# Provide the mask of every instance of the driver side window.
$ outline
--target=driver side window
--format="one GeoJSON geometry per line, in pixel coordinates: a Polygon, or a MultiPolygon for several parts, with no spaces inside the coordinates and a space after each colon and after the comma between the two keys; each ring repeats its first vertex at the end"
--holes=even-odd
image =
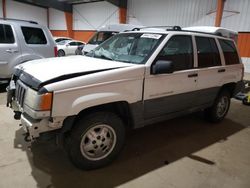
{"type": "Polygon", "coordinates": [[[161,51],[158,55],[156,59],[157,60],[159,60],[172,61],[174,66],[174,71],[177,71],[189,69],[193,68],[193,49],[192,40],[191,36],[181,35],[176,35],[169,39],[168,41],[161,51]]]}

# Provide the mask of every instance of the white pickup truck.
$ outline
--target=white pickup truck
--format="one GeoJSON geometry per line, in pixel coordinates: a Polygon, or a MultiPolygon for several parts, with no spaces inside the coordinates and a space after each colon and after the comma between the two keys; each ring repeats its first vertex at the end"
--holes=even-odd
{"type": "Polygon", "coordinates": [[[73,163],[78,167],[84,169],[92,169],[101,167],[108,164],[115,159],[121,150],[125,140],[125,133],[127,128],[137,128],[182,115],[198,111],[203,111],[208,119],[213,122],[220,122],[226,115],[230,105],[230,98],[240,91],[243,84],[242,80],[244,71],[242,63],[237,51],[234,40],[214,33],[207,33],[181,30],[178,26],[170,29],[156,28],[147,28],[118,34],[102,44],[86,56],[75,56],[35,60],[18,66],[8,89],[8,100],[7,105],[11,106],[15,112],[15,118],[19,119],[28,136],[32,140],[57,136],[66,148],[73,163]]]}

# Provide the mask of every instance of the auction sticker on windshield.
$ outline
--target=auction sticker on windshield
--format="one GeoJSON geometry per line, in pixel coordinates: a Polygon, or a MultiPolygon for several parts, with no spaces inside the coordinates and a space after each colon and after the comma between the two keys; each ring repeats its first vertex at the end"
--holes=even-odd
{"type": "Polygon", "coordinates": [[[140,37],[143,38],[147,38],[158,39],[163,35],[155,34],[144,34],[140,37]]]}

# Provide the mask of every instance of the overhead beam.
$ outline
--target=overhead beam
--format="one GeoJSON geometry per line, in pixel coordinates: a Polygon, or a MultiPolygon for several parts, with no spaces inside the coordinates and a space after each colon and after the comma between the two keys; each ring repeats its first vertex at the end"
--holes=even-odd
{"type": "Polygon", "coordinates": [[[72,13],[72,5],[64,2],[60,2],[56,0],[13,0],[15,1],[29,4],[39,6],[46,8],[52,8],[63,11],[72,13]]]}
{"type": "Polygon", "coordinates": [[[111,3],[121,8],[127,8],[127,0],[106,0],[106,1],[111,3]]]}

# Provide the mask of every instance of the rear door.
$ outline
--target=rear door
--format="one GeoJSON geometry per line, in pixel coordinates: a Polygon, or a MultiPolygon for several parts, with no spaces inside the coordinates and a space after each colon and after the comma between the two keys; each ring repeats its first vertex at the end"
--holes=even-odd
{"type": "Polygon", "coordinates": [[[66,46],[68,54],[75,54],[75,52],[78,46],[77,42],[70,42],[69,45],[66,46]]]}
{"type": "Polygon", "coordinates": [[[222,63],[221,57],[219,51],[219,49],[217,45],[216,39],[212,37],[196,36],[195,37],[196,45],[197,47],[198,65],[199,72],[198,75],[197,89],[199,90],[199,93],[197,93],[197,101],[196,101],[198,105],[204,105],[213,103],[214,100],[219,90],[221,85],[223,85],[223,79],[225,72],[225,67],[222,63]]]}
{"type": "Polygon", "coordinates": [[[224,71],[223,78],[222,78],[224,83],[232,83],[230,82],[236,83],[236,82],[241,80],[242,78],[242,73],[243,67],[242,69],[242,64],[240,64],[240,60],[235,44],[232,40],[222,39],[220,39],[218,40],[222,50],[224,57],[226,67],[225,65],[223,69],[224,71]]]}
{"type": "Polygon", "coordinates": [[[51,41],[51,37],[49,31],[45,28],[39,27],[34,24],[34,26],[29,25],[25,26],[26,25],[20,26],[20,33],[22,34],[22,38],[24,38],[24,42],[22,39],[22,47],[24,62],[30,60],[34,59],[43,58],[53,57],[54,55],[54,49],[55,43],[51,41]]]}
{"type": "Polygon", "coordinates": [[[11,75],[13,66],[16,64],[16,60],[21,54],[21,52],[19,48],[17,39],[14,31],[12,26],[8,24],[0,24],[0,78],[9,78],[11,75]]]}
{"type": "Polygon", "coordinates": [[[197,74],[197,70],[194,69],[194,55],[193,51],[192,37],[188,35],[175,35],[170,38],[156,58],[152,65],[159,60],[172,61],[174,64],[174,72],[169,74],[151,74],[145,77],[144,96],[144,113],[145,119],[149,119],[158,117],[163,116],[167,114],[184,111],[191,107],[195,99],[195,95],[197,74]]]}

